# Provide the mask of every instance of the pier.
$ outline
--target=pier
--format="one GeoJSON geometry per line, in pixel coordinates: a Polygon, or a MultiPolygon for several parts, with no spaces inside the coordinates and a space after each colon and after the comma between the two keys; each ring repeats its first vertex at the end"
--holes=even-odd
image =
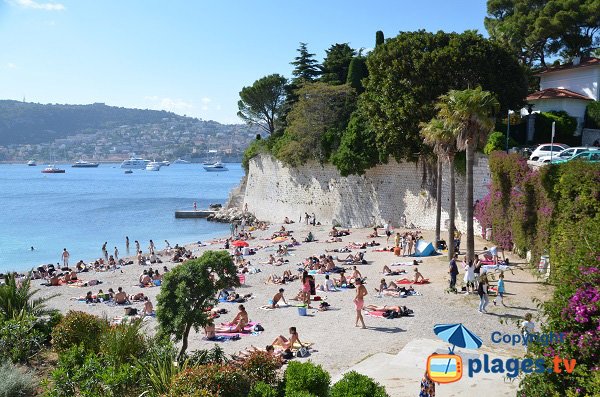
{"type": "Polygon", "coordinates": [[[210,210],[176,210],[175,213],[175,218],[206,218],[210,215],[215,213],[218,211],[210,210]]]}

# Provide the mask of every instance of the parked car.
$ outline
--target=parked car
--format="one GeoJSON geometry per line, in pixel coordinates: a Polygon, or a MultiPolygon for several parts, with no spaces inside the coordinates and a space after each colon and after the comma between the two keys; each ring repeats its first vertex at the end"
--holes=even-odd
{"type": "Polygon", "coordinates": [[[600,161],[600,150],[591,150],[593,151],[588,151],[580,153],[576,155],[566,159],[561,159],[554,161],[553,159],[552,163],[562,163],[566,162],[571,161],[581,160],[594,163],[599,163],[600,161]]]}
{"type": "Polygon", "coordinates": [[[553,143],[555,144],[546,143],[548,144],[541,144],[534,150],[529,159],[531,161],[537,162],[543,156],[548,156],[552,153],[556,154],[570,147],[568,145],[553,143]]]}
{"type": "Polygon", "coordinates": [[[571,147],[558,153],[556,153],[551,156],[550,155],[546,156],[540,156],[537,161],[544,163],[549,163],[552,156],[552,161],[559,160],[565,160],[570,158],[581,153],[588,151],[600,150],[600,148],[592,147],[571,147]]]}

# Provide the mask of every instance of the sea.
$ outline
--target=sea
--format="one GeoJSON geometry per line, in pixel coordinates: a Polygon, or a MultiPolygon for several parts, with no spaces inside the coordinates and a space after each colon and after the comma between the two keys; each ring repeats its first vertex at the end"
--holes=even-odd
{"type": "Polygon", "coordinates": [[[121,257],[133,253],[137,239],[145,253],[151,238],[158,249],[164,248],[166,239],[172,245],[201,241],[229,234],[229,225],[198,219],[174,219],[175,209],[192,209],[195,201],[198,209],[203,209],[214,203],[224,204],[231,189],[238,185],[244,172],[240,164],[226,164],[227,172],[206,172],[200,164],[172,164],[157,171],[133,170],[133,174],[125,174],[118,164],[102,164],[97,168],[73,168],[68,164],[56,164],[67,172],[63,174],[42,174],[43,165],[32,167],[22,164],[2,164],[0,170],[0,273],[8,271],[25,271],[43,264],[60,262],[63,247],[70,251],[70,263],[93,260],[102,256],[101,246],[106,241],[110,255],[117,246],[121,257]],[[130,252],[126,251],[125,240],[128,235],[130,242],[130,252]]]}

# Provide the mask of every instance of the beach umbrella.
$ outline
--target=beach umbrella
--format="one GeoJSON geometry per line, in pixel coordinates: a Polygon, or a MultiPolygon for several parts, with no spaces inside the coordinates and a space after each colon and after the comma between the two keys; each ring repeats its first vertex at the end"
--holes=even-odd
{"type": "Polygon", "coordinates": [[[281,237],[277,237],[271,240],[272,243],[278,243],[283,242],[287,240],[287,237],[283,237],[283,236],[281,237]]]}
{"type": "Polygon", "coordinates": [[[237,240],[232,242],[232,245],[236,247],[247,247],[250,245],[245,241],[241,240],[237,240]]]}
{"type": "MultiPolygon", "coordinates": [[[[453,354],[455,346],[458,346],[463,348],[476,349],[482,345],[482,340],[475,334],[460,323],[458,324],[438,324],[434,326],[434,333],[441,339],[453,345],[451,349],[449,347],[450,354],[453,354]]],[[[451,360],[449,358],[446,370],[447,373],[451,360]]]]}
{"type": "Polygon", "coordinates": [[[475,334],[469,330],[464,325],[460,324],[438,324],[434,326],[434,333],[441,339],[453,345],[452,352],[454,349],[454,345],[462,348],[477,349],[482,345],[482,340],[475,334]]]}

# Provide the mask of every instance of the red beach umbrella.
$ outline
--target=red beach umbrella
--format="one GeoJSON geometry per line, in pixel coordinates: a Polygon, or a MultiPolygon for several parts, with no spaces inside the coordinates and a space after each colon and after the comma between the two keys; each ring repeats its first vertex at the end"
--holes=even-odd
{"type": "Polygon", "coordinates": [[[232,242],[232,245],[236,247],[247,247],[250,245],[245,241],[241,240],[237,240],[232,242]]]}

